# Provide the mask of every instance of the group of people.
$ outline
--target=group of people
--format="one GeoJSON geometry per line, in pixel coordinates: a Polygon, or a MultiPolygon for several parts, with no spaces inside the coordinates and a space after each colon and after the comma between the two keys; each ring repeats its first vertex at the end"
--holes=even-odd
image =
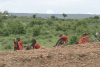
{"type": "MultiPolygon", "coordinates": [[[[23,42],[21,41],[19,37],[17,37],[15,42],[15,38],[13,41],[14,41],[14,51],[17,50],[23,50],[23,42]]],[[[68,40],[67,36],[60,34],[59,36],[60,38],[54,47],[57,46],[58,42],[60,45],[65,44],[67,45],[68,40]],[[59,41],[63,41],[63,43],[61,42],[59,41]]],[[[78,44],[80,44],[90,42],[90,39],[87,33],[83,33],[83,37],[80,38],[78,44]]],[[[30,47],[33,47],[33,49],[39,49],[40,47],[40,45],[36,43],[36,40],[34,39],[33,38],[31,42],[33,43],[31,45],[27,46],[28,48],[27,49],[27,50],[32,48],[30,47]]],[[[25,48],[26,46],[24,46],[25,48]]]]}
{"type": "MultiPolygon", "coordinates": [[[[20,39],[19,37],[16,38],[16,42],[14,38],[13,42],[14,40],[14,51],[19,50],[23,50],[23,43],[20,39]]],[[[33,43],[30,45],[29,46],[30,48],[27,48],[27,50],[31,48],[32,47],[34,48],[32,49],[39,49],[40,47],[40,45],[36,43],[36,40],[34,39],[33,38],[31,42],[33,43]]],[[[25,46],[24,45],[24,47],[25,47],[25,46]]]]}

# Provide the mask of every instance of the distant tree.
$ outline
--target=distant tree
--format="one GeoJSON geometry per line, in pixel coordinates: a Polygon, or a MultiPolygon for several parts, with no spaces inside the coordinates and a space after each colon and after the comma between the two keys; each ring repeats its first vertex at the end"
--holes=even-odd
{"type": "Polygon", "coordinates": [[[58,18],[56,17],[57,22],[58,20],[58,18]]]}
{"type": "Polygon", "coordinates": [[[9,15],[8,11],[4,11],[2,14],[2,18],[4,19],[8,19],[7,18],[9,15]]]}
{"type": "Polygon", "coordinates": [[[88,17],[91,19],[93,19],[93,17],[88,17]]]}
{"type": "Polygon", "coordinates": [[[50,20],[48,20],[45,22],[49,25],[52,25],[54,23],[50,20]]]}
{"type": "Polygon", "coordinates": [[[2,20],[2,16],[0,14],[0,28],[4,27],[3,26],[2,20]]]}
{"type": "Polygon", "coordinates": [[[40,33],[41,29],[39,25],[35,25],[34,27],[33,25],[33,32],[32,30],[33,36],[37,36],[41,34],[40,33]]]}
{"type": "Polygon", "coordinates": [[[4,11],[3,14],[4,15],[8,15],[9,17],[9,15],[8,11],[4,11]]]}
{"type": "Polygon", "coordinates": [[[36,14],[34,14],[33,16],[34,20],[36,18],[36,14]]]}
{"type": "Polygon", "coordinates": [[[99,19],[99,16],[94,16],[94,19],[99,19]]]}
{"type": "Polygon", "coordinates": [[[15,20],[10,21],[12,20],[7,21],[7,26],[5,27],[8,27],[9,32],[12,34],[25,34],[26,32],[25,28],[24,30],[24,26],[20,21],[20,19],[13,19],[15,20]]]}
{"type": "Polygon", "coordinates": [[[50,17],[54,20],[55,18],[54,14],[53,16],[50,17]]]}
{"type": "Polygon", "coordinates": [[[14,18],[18,17],[16,16],[15,14],[14,18]]]}
{"type": "Polygon", "coordinates": [[[64,20],[66,16],[67,18],[67,15],[63,13],[62,15],[64,18],[64,20]]]}
{"type": "Polygon", "coordinates": [[[2,18],[3,19],[7,19],[7,16],[3,15],[2,18]]]}
{"type": "Polygon", "coordinates": [[[0,12],[0,17],[2,14],[2,12],[0,12]]]}

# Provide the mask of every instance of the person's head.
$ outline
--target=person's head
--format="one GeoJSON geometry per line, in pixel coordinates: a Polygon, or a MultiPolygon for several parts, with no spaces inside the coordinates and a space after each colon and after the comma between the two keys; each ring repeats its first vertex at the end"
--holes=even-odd
{"type": "Polygon", "coordinates": [[[32,43],[36,43],[36,40],[34,39],[31,40],[32,43]]]}
{"type": "Polygon", "coordinates": [[[20,37],[17,37],[16,40],[19,41],[20,41],[20,37]]]}
{"type": "Polygon", "coordinates": [[[84,35],[82,36],[85,36],[89,34],[86,32],[82,34],[84,35]]]}
{"type": "Polygon", "coordinates": [[[61,34],[58,36],[61,37],[63,35],[61,34]]]}

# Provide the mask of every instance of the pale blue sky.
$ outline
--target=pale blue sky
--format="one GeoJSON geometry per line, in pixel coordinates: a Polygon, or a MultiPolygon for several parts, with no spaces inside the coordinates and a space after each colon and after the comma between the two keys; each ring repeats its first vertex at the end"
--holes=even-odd
{"type": "Polygon", "coordinates": [[[100,14],[100,0],[0,0],[0,11],[2,11],[2,12],[6,10],[9,12],[16,13],[40,13],[55,14],[60,14],[64,13],[69,14],[79,14],[77,13],[82,14],[100,14]]]}

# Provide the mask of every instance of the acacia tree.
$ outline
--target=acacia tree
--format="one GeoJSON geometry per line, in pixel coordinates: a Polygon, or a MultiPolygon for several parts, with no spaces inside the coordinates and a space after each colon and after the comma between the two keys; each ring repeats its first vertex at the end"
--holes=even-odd
{"type": "Polygon", "coordinates": [[[67,15],[63,13],[62,15],[64,18],[64,20],[66,16],[67,18],[67,15]]]}
{"type": "Polygon", "coordinates": [[[50,17],[54,20],[55,18],[54,14],[53,16],[50,17]]]}
{"type": "Polygon", "coordinates": [[[7,19],[9,15],[8,11],[4,11],[2,14],[2,18],[5,19],[7,19]]]}
{"type": "Polygon", "coordinates": [[[0,14],[0,28],[2,28],[3,27],[2,16],[0,14]]]}
{"type": "Polygon", "coordinates": [[[99,16],[94,16],[94,19],[99,19],[99,16]]]}
{"type": "Polygon", "coordinates": [[[34,14],[33,16],[34,20],[36,18],[36,14],[34,14]]]}

